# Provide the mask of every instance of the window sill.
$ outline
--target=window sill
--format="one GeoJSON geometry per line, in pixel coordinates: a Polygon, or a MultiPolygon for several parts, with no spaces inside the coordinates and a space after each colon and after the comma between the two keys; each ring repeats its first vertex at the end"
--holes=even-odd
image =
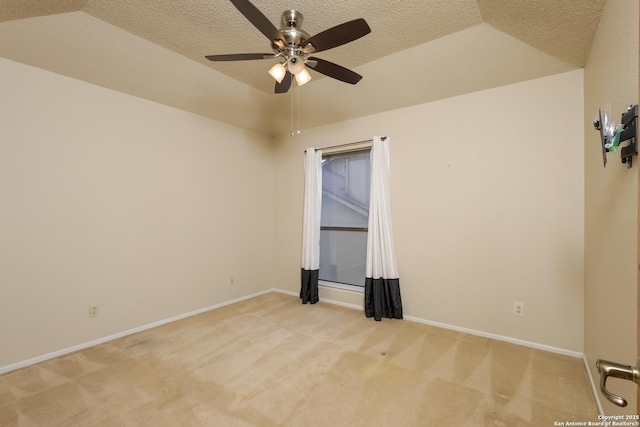
{"type": "Polygon", "coordinates": [[[318,286],[322,287],[338,289],[355,293],[362,294],[364,293],[364,287],[360,286],[345,284],[333,282],[329,282],[320,280],[318,282],[318,286]]]}

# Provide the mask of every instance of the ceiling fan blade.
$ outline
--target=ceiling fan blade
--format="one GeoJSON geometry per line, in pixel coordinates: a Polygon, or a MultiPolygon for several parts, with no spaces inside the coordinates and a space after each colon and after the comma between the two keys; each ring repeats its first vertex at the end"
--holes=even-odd
{"type": "Polygon", "coordinates": [[[277,40],[282,42],[283,46],[287,43],[283,35],[264,15],[263,13],[247,0],[230,0],[233,5],[261,32],[270,40],[274,42],[277,40]]]}
{"type": "Polygon", "coordinates": [[[350,42],[362,37],[371,32],[370,28],[364,19],[360,18],[355,20],[344,23],[331,28],[315,35],[304,41],[305,48],[310,43],[315,48],[308,53],[324,51],[350,42]]]}
{"type": "Polygon", "coordinates": [[[344,82],[352,84],[358,83],[362,78],[362,76],[352,71],[337,64],[315,57],[309,57],[308,60],[307,65],[314,70],[325,75],[344,82]]]}
{"type": "Polygon", "coordinates": [[[234,61],[249,60],[268,59],[273,58],[277,55],[270,53],[247,53],[243,54],[234,54],[212,55],[208,55],[204,57],[211,61],[234,61]]]}
{"type": "Polygon", "coordinates": [[[276,94],[285,93],[288,91],[292,83],[293,75],[288,71],[286,71],[286,74],[280,84],[276,80],[275,88],[275,92],[276,94]]]}

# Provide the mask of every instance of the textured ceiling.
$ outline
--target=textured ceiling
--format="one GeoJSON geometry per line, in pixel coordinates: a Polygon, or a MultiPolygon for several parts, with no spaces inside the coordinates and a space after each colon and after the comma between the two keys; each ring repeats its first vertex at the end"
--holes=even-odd
{"type": "MultiPolygon", "coordinates": [[[[302,127],[312,127],[580,68],[584,66],[605,0],[574,0],[567,2],[552,0],[403,0],[372,1],[253,0],[253,4],[278,27],[282,11],[295,8],[304,14],[303,29],[312,35],[349,20],[364,17],[373,33],[348,44],[316,55],[349,68],[365,76],[361,82],[352,86],[312,72],[313,80],[295,93],[299,98],[302,127]]],[[[291,95],[273,95],[274,82],[266,72],[275,60],[212,63],[203,57],[212,54],[271,52],[269,41],[227,0],[0,0],[0,56],[119,91],[148,99],[268,135],[289,132],[291,95]]]]}

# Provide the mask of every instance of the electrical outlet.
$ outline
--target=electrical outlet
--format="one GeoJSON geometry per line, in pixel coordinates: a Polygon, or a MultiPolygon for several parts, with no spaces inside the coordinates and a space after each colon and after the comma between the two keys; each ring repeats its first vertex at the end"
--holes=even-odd
{"type": "Polygon", "coordinates": [[[279,272],[275,272],[274,274],[274,278],[275,280],[279,280],[279,272]]]}
{"type": "Polygon", "coordinates": [[[230,286],[234,286],[235,284],[235,278],[234,276],[230,276],[230,286]]]}
{"type": "Polygon", "coordinates": [[[513,315],[516,316],[523,317],[524,315],[524,303],[518,302],[514,302],[513,305],[513,315]]]}
{"type": "Polygon", "coordinates": [[[89,316],[90,318],[94,318],[99,316],[99,306],[97,305],[93,305],[89,306],[89,316]]]}

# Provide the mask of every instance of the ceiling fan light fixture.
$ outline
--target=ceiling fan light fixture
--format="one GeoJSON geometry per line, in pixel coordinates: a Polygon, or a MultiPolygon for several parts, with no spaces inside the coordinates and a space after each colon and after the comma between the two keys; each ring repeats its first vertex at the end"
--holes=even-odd
{"type": "Polygon", "coordinates": [[[301,69],[303,70],[294,75],[298,86],[302,86],[308,82],[312,79],[312,77],[309,72],[305,69],[301,69]]]}
{"type": "Polygon", "coordinates": [[[281,83],[286,74],[286,69],[283,64],[277,63],[269,70],[269,74],[279,83],[281,83]]]}
{"type": "Polygon", "coordinates": [[[305,66],[304,60],[301,56],[294,55],[289,58],[287,62],[287,67],[290,73],[296,75],[302,71],[303,71],[305,66]]]}

